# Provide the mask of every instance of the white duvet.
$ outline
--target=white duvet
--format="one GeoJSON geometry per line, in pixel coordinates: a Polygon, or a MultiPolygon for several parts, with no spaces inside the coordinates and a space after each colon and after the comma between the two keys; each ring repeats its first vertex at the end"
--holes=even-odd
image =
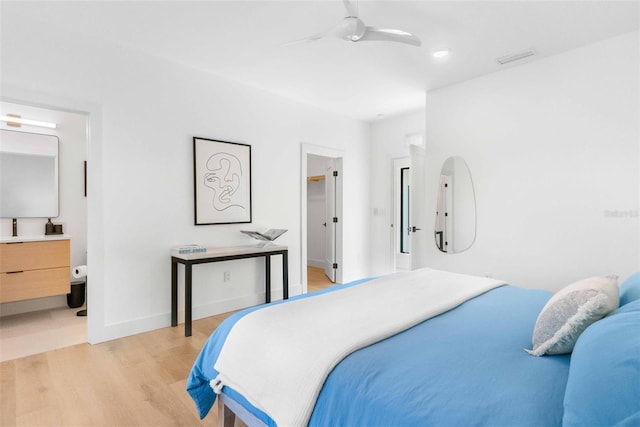
{"type": "Polygon", "coordinates": [[[210,383],[218,394],[223,385],[229,386],[243,395],[249,402],[269,415],[280,427],[303,426],[307,424],[324,381],[335,365],[352,352],[398,333],[423,321],[453,308],[467,300],[503,284],[496,280],[429,269],[423,269],[410,272],[398,273],[355,286],[258,310],[240,319],[229,333],[215,366],[220,375],[210,383]]]}

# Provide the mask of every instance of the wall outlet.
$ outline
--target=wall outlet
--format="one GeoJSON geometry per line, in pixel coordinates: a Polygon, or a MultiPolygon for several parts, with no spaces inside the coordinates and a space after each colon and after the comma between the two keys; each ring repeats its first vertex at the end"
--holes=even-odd
{"type": "Polygon", "coordinates": [[[229,271],[225,271],[223,275],[223,278],[224,282],[229,282],[231,279],[231,273],[229,271]]]}

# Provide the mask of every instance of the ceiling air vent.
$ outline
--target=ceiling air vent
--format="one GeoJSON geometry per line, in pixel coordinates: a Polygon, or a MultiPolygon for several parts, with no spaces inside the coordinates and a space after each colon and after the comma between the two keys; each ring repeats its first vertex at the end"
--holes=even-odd
{"type": "Polygon", "coordinates": [[[533,48],[528,50],[524,51],[514,54],[507,55],[499,58],[497,58],[497,62],[501,64],[502,65],[532,56],[536,54],[536,52],[533,48]]]}

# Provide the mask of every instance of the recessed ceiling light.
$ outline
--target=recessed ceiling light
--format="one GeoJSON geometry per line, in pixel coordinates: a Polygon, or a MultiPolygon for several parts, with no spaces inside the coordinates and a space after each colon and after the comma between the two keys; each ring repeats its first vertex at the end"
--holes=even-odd
{"type": "Polygon", "coordinates": [[[451,54],[451,50],[449,49],[443,49],[439,50],[432,52],[432,56],[437,59],[444,58],[450,55],[451,54]]]}

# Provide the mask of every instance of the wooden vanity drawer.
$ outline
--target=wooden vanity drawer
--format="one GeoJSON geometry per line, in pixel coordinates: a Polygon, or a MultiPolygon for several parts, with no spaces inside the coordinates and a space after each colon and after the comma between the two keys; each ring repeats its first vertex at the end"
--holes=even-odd
{"type": "Polygon", "coordinates": [[[1,303],[70,293],[69,267],[56,268],[40,270],[23,271],[15,273],[0,273],[0,301],[1,303]]]}
{"type": "Polygon", "coordinates": [[[13,243],[6,243],[0,244],[0,273],[8,272],[33,270],[62,267],[70,267],[70,240],[55,240],[53,241],[44,241],[13,243]]]}

